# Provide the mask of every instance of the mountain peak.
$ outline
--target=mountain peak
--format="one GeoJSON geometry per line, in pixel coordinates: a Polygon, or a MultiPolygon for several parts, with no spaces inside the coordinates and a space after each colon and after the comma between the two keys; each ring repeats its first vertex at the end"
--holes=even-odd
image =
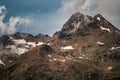
{"type": "Polygon", "coordinates": [[[83,13],[78,12],[74,13],[71,17],[72,18],[79,18],[85,15],[81,14],[83,13]]]}
{"type": "Polygon", "coordinates": [[[101,15],[99,14],[95,15],[94,17],[82,14],[83,13],[77,12],[73,14],[70,18],[64,25],[60,32],[59,32],[58,36],[60,39],[69,38],[71,36],[75,36],[80,35],[78,36],[83,36],[89,33],[90,29],[91,30],[95,31],[93,30],[98,29],[100,31],[115,32],[119,32],[119,30],[115,27],[101,15]]]}
{"type": "Polygon", "coordinates": [[[60,35],[59,37],[62,38],[66,37],[67,35],[67,37],[71,35],[78,34],[80,33],[80,35],[84,35],[82,34],[84,30],[85,31],[86,31],[88,27],[89,29],[90,25],[92,28],[94,26],[91,26],[92,23],[94,23],[94,19],[90,16],[86,15],[81,14],[83,13],[77,12],[73,14],[70,19],[66,22],[61,30],[60,35]]]}
{"type": "Polygon", "coordinates": [[[95,19],[99,21],[105,20],[105,19],[101,14],[97,14],[94,16],[94,20],[95,19]]]}
{"type": "Polygon", "coordinates": [[[98,26],[102,26],[103,27],[108,28],[112,31],[110,32],[119,32],[119,30],[106,19],[102,16],[102,15],[98,14],[94,16],[94,19],[98,21],[96,21],[98,26]]]}

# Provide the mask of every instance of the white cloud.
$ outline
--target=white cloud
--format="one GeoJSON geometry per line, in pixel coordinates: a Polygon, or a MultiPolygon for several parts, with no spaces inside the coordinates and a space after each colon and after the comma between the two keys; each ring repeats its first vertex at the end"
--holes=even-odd
{"type": "Polygon", "coordinates": [[[20,24],[24,24],[25,25],[30,23],[30,20],[29,19],[25,19],[20,17],[11,17],[9,20],[7,27],[6,33],[7,31],[8,34],[12,34],[15,33],[17,28],[16,27],[17,24],[22,25],[20,24]]]}
{"type": "MultiPolygon", "coordinates": [[[[55,31],[60,30],[65,22],[69,19],[72,14],[78,11],[84,14],[90,15],[93,16],[98,13],[99,13],[109,20],[113,24],[116,26],[120,25],[119,21],[120,21],[120,4],[119,6],[120,0],[89,0],[61,0],[61,7],[55,12],[49,12],[44,14],[40,14],[39,11],[38,12],[39,14],[33,13],[30,15],[25,15],[25,17],[27,16],[28,18],[15,17],[11,17],[9,21],[10,22],[4,23],[3,21],[5,14],[0,15],[0,27],[1,33],[7,33],[11,34],[15,32],[18,29],[19,31],[26,32],[34,34],[36,34],[40,33],[52,35],[55,31]],[[20,28],[21,29],[15,27],[19,24],[20,26],[21,24],[20,28]],[[28,27],[21,27],[21,26],[25,25],[26,23],[28,27]],[[23,25],[21,25],[22,23],[23,25]]],[[[5,9],[6,10],[5,6],[1,7],[0,8],[0,12],[1,14],[3,10],[1,9],[5,9]]]]}
{"type": "Polygon", "coordinates": [[[0,6],[0,14],[2,14],[5,9],[6,11],[6,7],[4,6],[0,6]]]}
{"type": "Polygon", "coordinates": [[[78,11],[84,14],[90,15],[93,16],[96,14],[100,13],[102,15],[115,25],[120,25],[119,21],[120,19],[120,18],[117,14],[119,10],[118,10],[120,5],[118,5],[120,2],[120,0],[101,0],[103,1],[99,0],[61,0],[61,4],[62,4],[60,8],[55,12],[51,12],[44,14],[33,14],[28,16],[32,21],[33,22],[29,25],[28,26],[30,27],[23,28],[24,32],[33,33],[31,34],[36,34],[40,33],[47,34],[51,35],[58,30],[60,30],[64,24],[70,17],[73,13],[78,12],[78,11]]]}
{"type": "Polygon", "coordinates": [[[115,1],[111,0],[62,0],[62,6],[59,10],[62,12],[67,13],[71,13],[72,12],[73,13],[77,11],[86,12],[88,12],[88,14],[92,12],[93,11],[95,11],[95,13],[101,12],[100,13],[111,15],[109,14],[115,15],[119,13],[120,7],[119,9],[120,5],[120,0],[113,0],[115,1]]]}
{"type": "MultiPolygon", "coordinates": [[[[92,2],[94,0],[62,0],[62,6],[59,10],[59,12],[69,15],[67,14],[71,14],[70,15],[78,11],[83,12],[87,12],[92,11],[90,10],[94,11],[93,8],[95,6],[95,2],[96,1],[92,2]]],[[[90,13],[91,13],[92,12],[90,12],[90,13]]]]}
{"type": "Polygon", "coordinates": [[[25,25],[30,23],[30,20],[26,18],[16,17],[11,17],[8,22],[4,23],[6,22],[3,22],[4,19],[6,15],[4,12],[5,10],[6,12],[6,7],[4,6],[0,6],[0,35],[8,33],[6,34],[12,34],[16,32],[17,28],[16,26],[19,25],[24,24],[25,25]]]}
{"type": "Polygon", "coordinates": [[[40,33],[45,34],[51,35],[52,37],[52,34],[61,29],[63,25],[68,19],[69,18],[65,18],[67,17],[62,15],[62,14],[56,12],[54,13],[49,13],[36,15],[36,14],[29,15],[27,16],[31,21],[32,22],[28,25],[27,26],[29,27],[22,27],[22,30],[20,31],[30,33],[36,35],[40,33]]]}
{"type": "Polygon", "coordinates": [[[120,11],[120,0],[113,0],[115,1],[111,0],[62,0],[62,5],[60,9],[59,8],[59,12],[63,13],[64,14],[69,15],[69,16],[73,14],[73,13],[78,11],[83,13],[86,14],[93,16],[98,13],[104,16],[105,17],[111,22],[115,25],[117,26],[120,25],[119,21],[120,19],[120,13],[119,15],[120,11]]]}
{"type": "Polygon", "coordinates": [[[115,1],[111,0],[97,0],[98,7],[100,11],[98,12],[102,13],[103,11],[104,14],[113,15],[118,15],[120,8],[120,0],[113,0],[115,1]]]}
{"type": "Polygon", "coordinates": [[[6,26],[3,22],[3,21],[5,17],[5,13],[4,15],[3,10],[6,10],[5,6],[0,6],[0,34],[4,33],[6,26]]]}

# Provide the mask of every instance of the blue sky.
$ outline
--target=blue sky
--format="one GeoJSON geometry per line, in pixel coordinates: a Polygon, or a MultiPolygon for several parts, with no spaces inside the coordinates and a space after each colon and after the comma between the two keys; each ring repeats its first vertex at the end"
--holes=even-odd
{"type": "Polygon", "coordinates": [[[61,0],[51,0],[53,1],[49,0],[1,0],[0,3],[1,5],[5,5],[7,9],[7,15],[8,17],[13,16],[25,15],[34,14],[39,12],[39,14],[49,13],[50,11],[50,13],[55,11],[59,8],[61,4],[61,0]]]}
{"type": "Polygon", "coordinates": [[[85,14],[87,14],[93,16],[98,13],[99,13],[109,20],[113,24],[119,28],[120,22],[119,24],[120,18],[120,0],[82,0],[0,0],[0,27],[1,31],[0,31],[2,34],[6,33],[11,34],[18,31],[23,32],[30,33],[34,35],[41,33],[51,35],[56,31],[60,30],[65,22],[68,20],[73,13],[79,11],[85,14]],[[4,9],[4,12],[2,12],[3,10],[1,9],[4,9]]]}
{"type": "Polygon", "coordinates": [[[39,33],[48,34],[52,35],[54,33],[53,30],[54,29],[58,29],[54,27],[57,25],[53,25],[53,21],[52,24],[47,21],[52,19],[49,19],[53,17],[52,16],[56,15],[57,12],[61,5],[61,0],[51,0],[53,1],[49,0],[1,0],[0,3],[1,7],[2,6],[4,5],[6,8],[7,13],[6,14],[4,20],[6,22],[8,22],[11,17],[16,17],[18,16],[23,18],[24,17],[29,18],[31,20],[31,24],[27,26],[21,25],[17,25],[16,31],[18,31],[30,33],[35,35],[39,33]]]}

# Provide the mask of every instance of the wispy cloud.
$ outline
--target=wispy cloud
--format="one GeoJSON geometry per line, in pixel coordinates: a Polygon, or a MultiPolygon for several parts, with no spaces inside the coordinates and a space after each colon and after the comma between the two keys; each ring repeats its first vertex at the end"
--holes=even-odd
{"type": "Polygon", "coordinates": [[[60,9],[59,8],[59,12],[61,12],[65,14],[70,14],[70,15],[76,12],[76,11],[85,12],[83,13],[88,14],[93,13],[94,9],[96,6],[95,1],[93,0],[62,0],[62,5],[60,9]]]}
{"type": "Polygon", "coordinates": [[[19,25],[26,25],[30,24],[31,21],[28,19],[23,18],[19,17],[11,17],[9,20],[9,21],[6,26],[7,30],[5,31],[9,34],[12,34],[16,32],[17,28],[16,26],[19,25]]]}
{"type": "MultiPolygon", "coordinates": [[[[106,18],[116,26],[119,27],[118,25],[120,25],[119,20],[120,22],[120,18],[119,15],[120,17],[119,11],[120,13],[119,6],[120,8],[119,2],[120,4],[120,0],[101,0],[103,1],[99,0],[61,0],[61,4],[62,4],[60,8],[55,12],[51,12],[44,14],[37,15],[32,17],[33,21],[33,23],[31,24],[29,28],[35,27],[35,28],[31,30],[30,28],[28,32],[32,32],[34,34],[41,33],[48,34],[52,35],[55,31],[60,30],[64,24],[70,17],[73,13],[78,12],[78,11],[87,15],[89,15],[93,16],[98,13],[102,15],[106,18]]],[[[27,29],[24,30],[28,30],[28,26],[27,29]]]]}
{"type": "Polygon", "coordinates": [[[31,20],[31,22],[28,26],[27,24],[27,27],[22,27],[21,31],[24,32],[30,33],[36,35],[39,33],[47,34],[52,36],[53,34],[54,33],[59,30],[61,29],[64,24],[68,19],[64,16],[59,13],[55,12],[54,13],[50,13],[42,14],[38,15],[40,14],[34,14],[26,16],[31,20]]]}
{"type": "MultiPolygon", "coordinates": [[[[50,11],[42,13],[38,10],[37,14],[33,9],[33,12],[29,14],[27,13],[28,14],[17,15],[20,17],[11,17],[8,21],[7,23],[3,22],[3,21],[5,17],[5,11],[4,14],[0,15],[0,27],[1,33],[7,33],[11,34],[15,32],[16,31],[18,31],[30,33],[35,35],[39,33],[47,34],[51,35],[56,31],[60,30],[64,24],[70,17],[73,13],[78,12],[78,11],[85,14],[93,16],[98,13],[99,13],[109,20],[111,22],[116,26],[119,27],[120,23],[119,24],[120,18],[120,4],[119,6],[120,0],[88,0],[61,0],[61,6],[54,11],[50,11]],[[26,24],[28,25],[25,25],[26,24]]],[[[1,13],[5,10],[6,10],[5,6],[1,6],[3,7],[0,7],[0,13],[1,13]]]]}
{"type": "Polygon", "coordinates": [[[91,15],[93,16],[98,13],[101,14],[109,20],[115,25],[119,27],[120,23],[119,24],[120,18],[120,13],[119,15],[120,11],[120,0],[113,0],[115,1],[111,0],[62,0],[62,5],[60,9],[59,8],[59,12],[63,12],[65,14],[70,14],[70,15],[75,12],[77,11],[81,12],[85,14],[91,15]]]}
{"type": "Polygon", "coordinates": [[[8,22],[4,22],[4,19],[6,15],[6,7],[4,6],[0,6],[0,35],[7,34],[12,34],[16,32],[17,28],[16,26],[19,25],[25,24],[23,25],[28,24],[30,23],[30,20],[25,18],[17,17],[10,17],[9,21],[8,22]]]}
{"type": "Polygon", "coordinates": [[[60,11],[64,12],[65,13],[71,13],[72,11],[72,13],[76,11],[87,12],[86,14],[94,13],[95,14],[99,12],[100,13],[110,15],[118,15],[120,8],[119,9],[120,5],[120,0],[113,0],[115,1],[111,0],[62,0],[62,5],[60,9],[60,11]]]}

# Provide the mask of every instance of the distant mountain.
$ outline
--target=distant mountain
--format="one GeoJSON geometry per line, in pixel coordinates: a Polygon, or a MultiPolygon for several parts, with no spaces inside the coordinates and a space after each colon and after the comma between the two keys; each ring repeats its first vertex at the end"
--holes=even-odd
{"type": "Polygon", "coordinates": [[[109,22],[103,17],[99,14],[98,14],[93,17],[86,15],[83,14],[79,12],[75,12],[71,17],[64,25],[61,30],[56,32],[53,36],[54,37],[49,37],[48,35],[38,34],[37,36],[33,36],[29,34],[25,33],[16,33],[12,35],[8,35],[4,36],[1,37],[1,50],[0,55],[1,58],[0,63],[2,64],[0,70],[0,80],[120,80],[120,30],[118,29],[109,22]]]}
{"type": "Polygon", "coordinates": [[[0,60],[5,63],[8,63],[14,60],[16,60],[16,59],[19,55],[23,54],[28,51],[32,49],[37,46],[39,46],[45,43],[51,39],[52,38],[47,35],[43,35],[41,34],[34,36],[30,34],[17,32],[17,33],[10,35],[5,35],[1,37],[0,38],[1,42],[0,43],[1,48],[0,51],[0,60]]]}

